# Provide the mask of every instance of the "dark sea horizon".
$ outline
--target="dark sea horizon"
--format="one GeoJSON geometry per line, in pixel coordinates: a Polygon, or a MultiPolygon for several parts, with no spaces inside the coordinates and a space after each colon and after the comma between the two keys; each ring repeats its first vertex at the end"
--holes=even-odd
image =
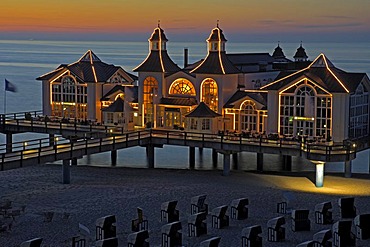
{"type": "MultiPolygon", "coordinates": [[[[128,72],[133,73],[132,70],[144,60],[148,53],[148,43],[145,39],[143,42],[93,41],[51,41],[29,40],[0,40],[0,83],[7,79],[17,86],[18,93],[6,92],[6,113],[42,110],[41,93],[41,82],[34,80],[39,76],[55,69],[61,64],[68,64],[77,61],[87,50],[91,50],[104,62],[122,67],[128,72]]],[[[311,42],[302,42],[310,61],[315,59],[320,53],[324,53],[335,66],[347,72],[360,72],[370,74],[370,44],[366,42],[311,42]]],[[[174,42],[168,41],[167,50],[174,62],[183,68],[183,58],[184,48],[189,49],[189,62],[193,63],[206,57],[207,51],[206,42],[174,42]]],[[[166,147],[162,149],[156,148],[155,167],[187,169],[188,165],[188,149],[183,147],[166,147]]],[[[118,150],[117,166],[138,167],[146,167],[145,149],[140,146],[126,150],[118,150]]],[[[242,43],[229,41],[226,45],[226,53],[273,53],[277,43],[242,43]]],[[[353,164],[353,173],[369,173],[369,151],[359,153],[353,164]]],[[[103,153],[79,160],[79,164],[86,164],[100,166],[110,166],[110,153],[103,153]]],[[[203,156],[196,152],[196,169],[212,169],[211,150],[203,149],[203,156]]],[[[256,155],[251,153],[241,153],[239,157],[239,168],[243,170],[255,170],[256,155]]],[[[314,171],[314,165],[298,157],[293,159],[293,171],[314,171]]],[[[281,42],[280,45],[287,58],[292,59],[300,43],[287,43],[281,42]]],[[[275,170],[281,157],[272,155],[266,156],[264,160],[266,170],[275,170]]],[[[37,138],[46,136],[32,133],[14,135],[13,141],[23,141],[37,138]]],[[[343,164],[332,163],[326,163],[325,172],[343,172],[343,164]]],[[[4,87],[0,87],[0,112],[4,114],[4,87]]],[[[218,169],[222,169],[222,156],[219,155],[218,169]]],[[[0,143],[5,144],[5,136],[0,134],[0,143]]]]}

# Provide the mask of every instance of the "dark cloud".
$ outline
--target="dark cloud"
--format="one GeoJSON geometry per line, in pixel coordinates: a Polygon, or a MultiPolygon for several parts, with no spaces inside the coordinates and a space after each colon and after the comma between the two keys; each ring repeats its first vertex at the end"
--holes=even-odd
{"type": "Polygon", "coordinates": [[[351,20],[356,18],[348,16],[336,15],[329,15],[327,16],[318,16],[319,18],[334,19],[339,20],[337,19],[347,20],[351,20]]]}

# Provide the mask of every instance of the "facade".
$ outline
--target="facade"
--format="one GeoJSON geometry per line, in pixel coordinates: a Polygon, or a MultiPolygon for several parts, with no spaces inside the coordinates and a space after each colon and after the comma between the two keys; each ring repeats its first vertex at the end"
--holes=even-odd
{"type": "Polygon", "coordinates": [[[208,52],[206,58],[191,64],[185,61],[185,67],[181,69],[170,58],[167,53],[166,46],[167,39],[163,30],[158,26],[154,31],[149,40],[150,53],[146,59],[133,71],[138,72],[139,82],[139,120],[137,124],[144,127],[155,127],[172,128],[180,126],[188,130],[196,129],[194,118],[189,122],[189,114],[202,102],[212,111],[222,116],[217,118],[219,130],[231,131],[255,134],[277,134],[281,136],[292,137],[302,136],[307,138],[329,140],[339,142],[349,138],[359,138],[369,135],[369,109],[368,92],[370,88],[369,77],[364,73],[349,73],[337,68],[321,53],[313,62],[309,61],[305,50],[301,43],[294,56],[294,61],[286,58],[279,43],[272,56],[268,53],[249,53],[227,54],[226,49],[226,38],[218,25],[212,30],[207,42],[208,52]]]}
{"type": "Polygon", "coordinates": [[[104,63],[90,49],[75,63],[66,65],[62,64],[56,69],[36,79],[42,81],[43,95],[43,110],[45,115],[78,120],[88,120],[114,126],[122,126],[126,129],[141,128],[164,128],[213,133],[220,131],[231,131],[255,136],[271,134],[288,137],[301,137],[338,142],[351,138],[361,138],[369,135],[369,101],[370,79],[365,73],[348,73],[334,66],[324,54],[320,54],[313,62],[309,61],[305,50],[300,43],[293,60],[286,58],[279,43],[272,55],[268,53],[244,53],[230,54],[226,52],[226,39],[218,24],[211,32],[207,40],[207,54],[204,59],[188,64],[186,52],[185,68],[181,68],[171,60],[166,48],[168,40],[161,26],[155,28],[149,39],[149,54],[143,62],[134,69],[138,76],[132,75],[120,67],[104,63]]]}
{"type": "MultiPolygon", "coordinates": [[[[126,72],[123,68],[102,62],[90,49],[77,61],[70,64],[63,64],[54,70],[37,78],[42,81],[43,103],[43,111],[44,115],[60,118],[70,119],[80,121],[87,121],[103,123],[103,116],[102,109],[107,107],[119,98],[123,98],[126,93],[133,95],[135,91],[134,86],[137,79],[136,76],[126,72]]],[[[135,100],[130,98],[130,102],[135,108],[135,100]]]]}

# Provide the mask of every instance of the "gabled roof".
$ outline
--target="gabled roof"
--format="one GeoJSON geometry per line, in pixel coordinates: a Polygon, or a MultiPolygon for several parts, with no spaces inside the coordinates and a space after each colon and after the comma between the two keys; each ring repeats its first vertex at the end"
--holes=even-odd
{"type": "Polygon", "coordinates": [[[68,70],[74,75],[82,82],[88,83],[105,82],[110,78],[121,68],[133,81],[137,79],[137,77],[124,71],[121,67],[112,65],[113,64],[107,64],[103,62],[89,49],[79,60],[73,63],[69,64],[62,64],[56,69],[35,79],[38,80],[50,80],[60,75],[64,72],[68,70]]]}
{"type": "Polygon", "coordinates": [[[244,98],[248,97],[259,103],[265,107],[262,108],[267,108],[267,98],[265,93],[243,91],[237,90],[226,103],[224,106],[224,108],[234,108],[235,104],[235,103],[244,98]]]}
{"type": "Polygon", "coordinates": [[[210,109],[204,102],[200,102],[200,104],[192,111],[186,115],[185,116],[185,117],[202,118],[213,118],[222,116],[222,115],[215,112],[210,109]]]}
{"type": "Polygon", "coordinates": [[[169,56],[166,50],[151,50],[149,54],[145,60],[137,67],[132,71],[137,72],[163,72],[172,73],[181,70],[178,66],[178,65],[173,62],[169,56]]]}
{"type": "Polygon", "coordinates": [[[327,58],[324,54],[320,54],[309,66],[301,70],[289,73],[285,72],[280,73],[275,81],[260,88],[262,89],[271,90],[279,90],[295,82],[304,78],[308,78],[322,87],[326,90],[331,93],[347,93],[354,92],[363,79],[367,75],[364,73],[349,73],[335,67],[327,58]]]}
{"type": "MultiPolygon", "coordinates": [[[[118,97],[116,101],[115,101],[110,105],[107,107],[102,109],[103,112],[123,112],[128,109],[125,109],[125,103],[123,99],[119,97],[118,97]]],[[[128,106],[129,108],[129,105],[128,106]]]]}
{"type": "Polygon", "coordinates": [[[108,101],[110,98],[110,96],[118,92],[122,92],[125,93],[125,97],[130,97],[130,99],[126,99],[130,102],[133,103],[137,103],[138,101],[138,87],[136,86],[129,86],[115,85],[112,89],[107,92],[100,100],[103,101],[108,101]]]}
{"type": "Polygon", "coordinates": [[[195,97],[168,97],[166,98],[161,98],[159,104],[168,105],[186,106],[190,106],[197,105],[197,101],[195,97]]]}
{"type": "Polygon", "coordinates": [[[215,51],[209,51],[208,55],[207,56],[196,68],[189,72],[191,73],[206,74],[236,74],[241,73],[233,64],[229,59],[225,52],[215,51]]]}

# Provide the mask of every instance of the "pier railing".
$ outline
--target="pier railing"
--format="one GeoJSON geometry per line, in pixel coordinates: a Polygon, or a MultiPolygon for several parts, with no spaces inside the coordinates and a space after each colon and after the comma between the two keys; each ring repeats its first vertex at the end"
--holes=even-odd
{"type": "Polygon", "coordinates": [[[212,148],[220,151],[243,152],[243,151],[276,154],[282,154],[296,156],[303,156],[310,160],[333,161],[342,161],[354,159],[356,154],[356,145],[350,142],[336,143],[327,143],[277,139],[270,139],[262,136],[256,137],[246,137],[242,135],[230,135],[190,132],[177,130],[157,129],[147,129],[139,131],[134,131],[124,132],[122,128],[103,126],[83,125],[75,123],[48,122],[20,119],[13,117],[10,119],[4,117],[7,131],[14,129],[14,134],[18,131],[32,131],[42,133],[59,133],[59,135],[46,138],[37,139],[0,145],[1,163],[1,169],[5,170],[4,163],[11,163],[19,167],[31,162],[42,163],[71,158],[82,157],[83,155],[103,152],[126,148],[134,146],[154,144],[158,146],[167,145],[189,146],[196,147],[212,148]],[[69,131],[67,135],[65,131],[69,131]]]}
{"type": "Polygon", "coordinates": [[[6,153],[7,148],[7,144],[0,145],[1,165],[0,169],[5,170],[13,168],[22,167],[26,165],[43,163],[66,159],[80,158],[84,155],[98,153],[141,145],[145,145],[150,137],[150,132],[146,131],[134,131],[136,132],[127,133],[123,135],[114,135],[97,138],[87,138],[69,139],[59,136],[52,138],[45,138],[29,140],[26,142],[16,142],[12,143],[12,152],[6,153]],[[5,166],[9,164],[9,168],[5,166]]]}

